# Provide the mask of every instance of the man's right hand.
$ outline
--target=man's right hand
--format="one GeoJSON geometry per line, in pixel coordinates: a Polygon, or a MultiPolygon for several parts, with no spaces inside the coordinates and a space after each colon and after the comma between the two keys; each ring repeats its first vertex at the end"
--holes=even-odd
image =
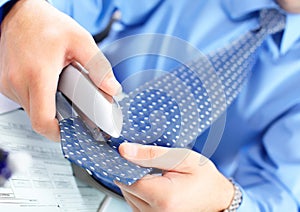
{"type": "Polygon", "coordinates": [[[99,55],[99,50],[91,35],[70,17],[62,13],[43,0],[19,0],[13,7],[1,24],[0,57],[0,92],[20,104],[28,114],[31,120],[32,126],[35,131],[55,141],[59,141],[59,131],[58,122],[56,118],[55,97],[58,83],[59,75],[64,67],[75,60],[85,67],[97,53],[99,59],[97,62],[99,69],[89,70],[90,77],[98,87],[111,95],[115,95],[120,89],[120,85],[115,79],[110,64],[100,51],[100,58],[99,55]]]}

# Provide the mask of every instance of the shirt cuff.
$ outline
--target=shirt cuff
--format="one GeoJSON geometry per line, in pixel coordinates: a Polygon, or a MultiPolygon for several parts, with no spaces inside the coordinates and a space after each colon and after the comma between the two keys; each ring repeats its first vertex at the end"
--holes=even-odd
{"type": "Polygon", "coordinates": [[[0,26],[3,20],[10,10],[18,0],[10,0],[6,1],[0,1],[0,26]]]}
{"type": "Polygon", "coordinates": [[[237,212],[260,212],[260,210],[257,202],[252,198],[248,195],[242,187],[238,185],[242,193],[242,201],[239,208],[238,208],[237,212]]]}

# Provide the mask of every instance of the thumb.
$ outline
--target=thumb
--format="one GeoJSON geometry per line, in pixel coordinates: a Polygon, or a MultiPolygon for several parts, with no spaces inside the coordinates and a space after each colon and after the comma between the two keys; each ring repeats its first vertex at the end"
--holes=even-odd
{"type": "Polygon", "coordinates": [[[113,73],[111,65],[107,59],[100,50],[90,35],[89,38],[84,41],[79,42],[76,49],[74,49],[75,53],[74,59],[78,62],[89,72],[89,76],[95,85],[102,90],[108,94],[112,96],[119,94],[122,90],[120,83],[116,79],[113,73]]]}
{"type": "Polygon", "coordinates": [[[205,157],[195,152],[188,149],[180,148],[170,148],[155,146],[149,146],[132,143],[122,143],[119,148],[119,151],[122,156],[128,160],[134,163],[144,167],[151,167],[169,171],[172,171],[184,173],[193,173],[195,166],[200,164],[200,160],[206,159],[205,157]]]}

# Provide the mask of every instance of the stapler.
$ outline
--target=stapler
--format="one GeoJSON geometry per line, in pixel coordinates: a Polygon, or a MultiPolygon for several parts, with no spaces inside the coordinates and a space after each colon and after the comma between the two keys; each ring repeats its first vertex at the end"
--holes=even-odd
{"type": "Polygon", "coordinates": [[[58,88],[58,90],[72,102],[72,106],[76,108],[78,113],[84,118],[88,125],[93,125],[113,137],[119,137],[121,132],[123,121],[122,111],[117,103],[112,96],[109,95],[97,88],[94,84],[90,79],[86,70],[78,63],[71,63],[73,64],[68,66],[61,72],[58,88]]]}
{"type": "MultiPolygon", "coordinates": [[[[118,104],[113,97],[105,93],[95,86],[89,78],[88,73],[80,64],[74,63],[66,67],[62,72],[59,80],[58,91],[56,95],[56,99],[57,117],[59,121],[72,117],[80,117],[93,136],[95,140],[106,142],[106,136],[119,137],[121,132],[123,121],[122,111],[118,104]]],[[[105,193],[105,194],[119,198],[123,198],[120,194],[116,193],[97,181],[89,171],[84,169],[76,164],[72,163],[72,168],[74,176],[91,186],[105,193]]]]}

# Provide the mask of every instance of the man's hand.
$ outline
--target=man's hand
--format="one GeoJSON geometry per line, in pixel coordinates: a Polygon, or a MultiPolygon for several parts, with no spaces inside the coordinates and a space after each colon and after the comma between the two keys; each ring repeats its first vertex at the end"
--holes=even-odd
{"type": "Polygon", "coordinates": [[[300,1],[298,0],[277,0],[278,4],[284,9],[288,12],[293,13],[300,13],[300,1]]]}
{"type": "Polygon", "coordinates": [[[219,172],[211,161],[203,156],[191,150],[174,148],[174,149],[152,146],[145,146],[137,144],[127,143],[122,143],[119,148],[121,155],[132,162],[145,167],[153,167],[164,170],[162,176],[148,175],[130,186],[128,186],[115,182],[120,188],[126,200],[134,211],[221,211],[227,208],[230,204],[234,194],[234,189],[232,184],[219,172]]]}
{"type": "Polygon", "coordinates": [[[59,131],[58,122],[55,117],[56,113],[55,104],[55,95],[58,83],[59,75],[64,67],[75,60],[85,67],[97,55],[99,59],[96,63],[99,69],[90,70],[90,76],[97,86],[109,94],[114,95],[120,88],[120,86],[114,77],[110,64],[99,50],[92,38],[91,35],[72,19],[66,15],[60,12],[45,1],[37,0],[20,0],[14,6],[2,22],[1,27],[0,56],[0,92],[20,104],[29,115],[32,123],[33,129],[39,133],[44,135],[53,140],[59,140],[59,131]]]}

